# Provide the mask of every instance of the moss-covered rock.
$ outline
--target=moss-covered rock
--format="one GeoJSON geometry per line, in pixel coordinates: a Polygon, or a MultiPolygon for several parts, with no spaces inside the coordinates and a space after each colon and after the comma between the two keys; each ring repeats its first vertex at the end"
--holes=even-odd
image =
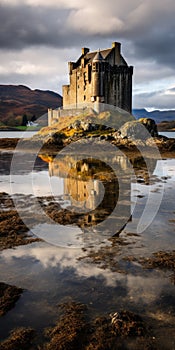
{"type": "Polygon", "coordinates": [[[140,117],[139,122],[144,125],[152,137],[157,137],[158,135],[157,126],[154,120],[150,118],[141,118],[140,117]]]}

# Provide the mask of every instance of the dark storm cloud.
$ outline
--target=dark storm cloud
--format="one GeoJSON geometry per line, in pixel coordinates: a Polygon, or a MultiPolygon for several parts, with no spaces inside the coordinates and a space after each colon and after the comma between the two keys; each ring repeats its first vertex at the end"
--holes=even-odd
{"type": "MultiPolygon", "coordinates": [[[[90,33],[82,31],[78,28],[74,28],[71,23],[71,18],[70,14],[76,12],[72,9],[60,9],[56,7],[51,7],[41,6],[37,7],[24,5],[22,6],[10,6],[0,5],[0,50],[20,50],[32,46],[43,46],[61,48],[82,47],[86,41],[86,46],[92,44],[98,41],[98,45],[104,43],[105,33],[90,33]]],[[[96,48],[95,43],[94,46],[96,48]]]]}
{"type": "Polygon", "coordinates": [[[161,104],[162,108],[166,108],[167,103],[172,106],[174,102],[174,90],[170,88],[174,86],[175,66],[174,62],[175,52],[175,23],[174,19],[175,7],[175,0],[167,0],[163,3],[159,0],[113,0],[107,1],[103,0],[5,0],[0,0],[0,77],[1,83],[20,82],[30,86],[46,85],[50,88],[59,85],[61,90],[62,81],[67,80],[67,61],[77,59],[81,52],[81,47],[85,46],[93,50],[100,48],[111,47],[111,41],[120,41],[122,45],[122,53],[129,65],[134,65],[135,103],[139,106],[148,106],[161,104]],[[144,93],[136,95],[138,91],[144,93]],[[147,94],[150,90],[154,93],[147,94]],[[58,79],[62,79],[60,85],[58,79]],[[156,96],[155,90],[159,90],[156,96]],[[159,91],[166,86],[165,90],[159,91]]]}
{"type": "Polygon", "coordinates": [[[63,47],[68,45],[72,45],[75,40],[75,35],[73,31],[70,32],[65,26],[65,22],[70,10],[62,9],[56,9],[47,7],[43,7],[19,6],[6,6],[0,5],[0,49],[22,49],[29,46],[33,46],[43,45],[48,46],[63,47]]]}
{"type": "Polygon", "coordinates": [[[135,48],[135,52],[137,56],[137,58],[148,59],[150,60],[153,59],[158,63],[161,64],[166,64],[172,67],[173,68],[175,68],[174,60],[175,54],[175,44],[174,46],[175,38],[175,23],[171,28],[170,32],[166,31],[154,34],[154,32],[146,37],[144,37],[137,39],[136,37],[134,44],[135,48]]]}
{"type": "MultiPolygon", "coordinates": [[[[34,6],[25,4],[21,5],[9,6],[0,4],[0,45],[1,49],[21,49],[31,46],[50,46],[59,48],[80,47],[83,43],[92,47],[97,43],[102,46],[105,40],[117,40],[123,43],[127,40],[131,43],[132,51],[127,53],[138,59],[153,59],[162,64],[174,65],[175,45],[173,45],[175,38],[175,25],[173,11],[167,10],[165,5],[160,4],[155,0],[153,7],[149,0],[144,1],[134,0],[132,7],[129,1],[124,1],[124,5],[120,4],[120,12],[119,5],[113,0],[107,5],[102,1],[103,6],[100,7],[100,3],[89,0],[88,4],[82,0],[83,4],[77,5],[79,1],[72,1],[72,7],[65,2],[67,8],[52,6],[34,6]]],[[[168,0],[169,4],[175,8],[172,1],[168,0]]]]}

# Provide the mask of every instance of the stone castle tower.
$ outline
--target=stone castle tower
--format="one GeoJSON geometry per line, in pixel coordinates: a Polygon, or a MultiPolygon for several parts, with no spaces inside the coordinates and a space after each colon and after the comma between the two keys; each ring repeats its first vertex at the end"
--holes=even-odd
{"type": "Polygon", "coordinates": [[[89,103],[103,103],[113,105],[123,109],[131,113],[132,107],[132,80],[133,68],[132,66],[128,66],[125,60],[121,54],[121,44],[117,42],[113,42],[112,47],[113,48],[101,50],[94,52],[90,52],[88,48],[82,48],[82,53],[76,62],[69,62],[70,85],[63,85],[63,109],[69,109],[72,105],[77,109],[79,105],[89,103]]]}

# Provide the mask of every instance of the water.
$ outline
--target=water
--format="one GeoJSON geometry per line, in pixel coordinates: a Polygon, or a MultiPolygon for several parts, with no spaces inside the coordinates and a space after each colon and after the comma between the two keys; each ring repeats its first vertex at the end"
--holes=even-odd
{"type": "Polygon", "coordinates": [[[169,138],[175,138],[175,132],[174,132],[168,131],[170,132],[159,132],[159,134],[165,136],[169,138]]]}
{"type": "Polygon", "coordinates": [[[23,131],[25,132],[19,131],[0,131],[0,138],[29,138],[36,134],[38,132],[36,131],[23,131]]]}
{"type": "Polygon", "coordinates": [[[152,253],[160,251],[171,251],[175,245],[174,227],[175,211],[175,159],[156,160],[152,159],[146,159],[151,173],[149,177],[141,159],[134,167],[126,157],[114,157],[112,166],[118,173],[118,179],[111,175],[107,182],[103,180],[102,171],[106,173],[106,177],[111,174],[109,168],[102,163],[92,160],[84,161],[77,164],[77,159],[65,157],[55,159],[50,156],[40,157],[20,153],[16,158],[18,166],[11,168],[13,153],[2,152],[0,156],[0,175],[1,191],[7,192],[13,196],[16,207],[22,216],[31,210],[34,219],[38,220],[35,226],[29,224],[29,229],[37,235],[43,237],[44,241],[2,251],[0,258],[0,281],[23,288],[24,292],[14,308],[0,319],[0,334],[2,338],[8,335],[10,330],[18,326],[30,326],[41,332],[44,328],[54,324],[58,318],[59,313],[57,305],[68,300],[73,300],[87,304],[90,311],[91,317],[107,314],[123,309],[129,310],[151,319],[159,345],[159,349],[171,349],[175,338],[166,336],[171,328],[173,335],[175,316],[175,293],[174,286],[171,282],[172,271],[162,271],[158,269],[146,270],[136,261],[129,261],[122,259],[128,257],[150,257],[152,253]],[[62,226],[53,221],[46,222],[46,217],[42,221],[44,213],[40,216],[40,203],[35,199],[39,196],[46,205],[51,201],[59,204],[63,208],[73,206],[77,213],[81,211],[86,219],[91,220],[87,226],[79,225],[62,226]],[[120,235],[111,241],[114,227],[118,230],[125,223],[120,235]],[[97,251],[95,259],[84,257],[97,251]],[[109,218],[107,225],[103,223],[109,218]],[[94,181],[92,174],[96,174],[94,181]],[[147,210],[143,218],[142,213],[147,210]]]}
{"type": "MultiPolygon", "coordinates": [[[[2,132],[1,130],[0,134],[0,138],[26,138],[31,137],[37,133],[37,131],[27,131],[23,132],[19,131],[4,131],[2,132]]],[[[159,132],[160,135],[162,135],[166,136],[170,138],[175,138],[175,132],[159,132]]]]}

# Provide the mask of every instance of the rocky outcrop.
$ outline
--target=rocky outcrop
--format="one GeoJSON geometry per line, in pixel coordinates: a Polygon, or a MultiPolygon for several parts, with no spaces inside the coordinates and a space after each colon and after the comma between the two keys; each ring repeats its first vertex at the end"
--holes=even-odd
{"type": "Polygon", "coordinates": [[[158,132],[156,123],[153,119],[149,118],[140,118],[139,121],[142,125],[143,124],[148,131],[152,137],[156,137],[158,136],[158,132]]]}
{"type": "Polygon", "coordinates": [[[140,118],[137,122],[136,120],[127,122],[119,129],[119,135],[123,138],[130,138],[135,140],[136,139],[146,140],[147,139],[151,136],[154,137],[158,137],[157,126],[154,120],[149,118],[140,118]]]}
{"type": "Polygon", "coordinates": [[[124,139],[124,138],[131,139],[140,139],[145,140],[148,136],[146,131],[143,127],[140,122],[136,121],[128,121],[130,122],[126,122],[119,130],[118,133],[120,137],[124,139]]]}
{"type": "Polygon", "coordinates": [[[107,126],[100,123],[96,123],[91,120],[93,119],[83,120],[79,120],[79,119],[74,122],[74,123],[69,125],[68,130],[73,129],[77,131],[80,130],[87,132],[97,131],[98,130],[102,131],[103,130],[107,130],[108,128],[107,126]]]}

